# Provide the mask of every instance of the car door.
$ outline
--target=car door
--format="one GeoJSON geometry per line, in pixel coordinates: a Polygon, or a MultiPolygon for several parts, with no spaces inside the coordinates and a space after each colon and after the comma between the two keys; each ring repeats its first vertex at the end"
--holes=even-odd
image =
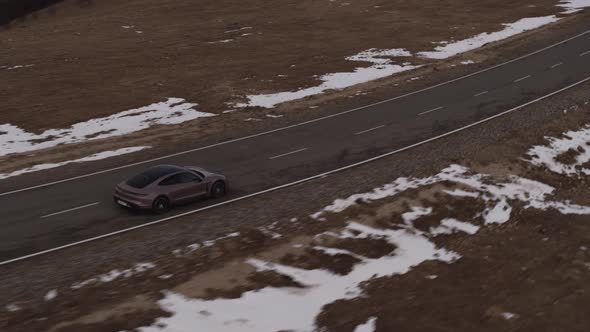
{"type": "Polygon", "coordinates": [[[182,183],[180,174],[176,174],[169,176],[163,180],[158,184],[161,189],[161,193],[167,195],[171,202],[172,203],[178,202],[184,195],[186,184],[182,183]]]}
{"type": "Polygon", "coordinates": [[[207,187],[205,182],[204,182],[202,177],[195,173],[191,172],[184,172],[180,174],[181,179],[181,183],[187,185],[183,189],[183,200],[193,199],[207,194],[207,187]]]}
{"type": "Polygon", "coordinates": [[[172,175],[161,181],[159,185],[164,188],[167,195],[174,202],[179,202],[189,200],[206,194],[206,185],[201,177],[191,172],[183,172],[172,175]]]}

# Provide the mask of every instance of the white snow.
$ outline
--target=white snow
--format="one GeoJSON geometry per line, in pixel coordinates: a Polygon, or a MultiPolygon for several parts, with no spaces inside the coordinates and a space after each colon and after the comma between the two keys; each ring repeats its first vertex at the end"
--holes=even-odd
{"type": "MultiPolygon", "coordinates": [[[[342,89],[362,83],[382,78],[420,67],[407,62],[401,64],[394,64],[390,57],[408,57],[413,56],[410,52],[401,48],[379,50],[373,48],[361,52],[345,59],[352,61],[370,62],[373,66],[356,68],[354,72],[325,74],[318,78],[323,82],[318,86],[303,88],[297,90],[266,94],[255,94],[246,96],[247,102],[235,104],[237,108],[250,107],[272,108],[279,104],[323,93],[328,90],[335,89],[342,89]]],[[[449,41],[431,42],[438,45],[434,50],[421,52],[416,55],[429,59],[444,59],[479,48],[489,43],[502,40],[524,32],[536,29],[548,24],[556,22],[560,19],[555,15],[523,18],[515,22],[503,24],[504,29],[494,32],[485,32],[460,41],[449,41]]],[[[561,14],[570,14],[590,6],[590,0],[562,0],[559,6],[566,10],[561,14]]],[[[476,63],[472,60],[465,60],[460,63],[466,65],[476,63]]]]}
{"type": "Polygon", "coordinates": [[[199,112],[193,108],[198,104],[188,103],[183,99],[170,97],[167,101],[153,104],[135,109],[127,110],[105,117],[77,123],[68,128],[47,130],[40,134],[29,132],[9,123],[0,124],[0,156],[37,150],[53,147],[60,144],[69,144],[129,134],[157,125],[174,125],[204,117],[216,116],[214,114],[199,112]]]}
{"type": "Polygon", "coordinates": [[[6,70],[13,70],[22,68],[26,68],[34,66],[34,64],[29,64],[25,65],[17,65],[10,67],[4,69],[6,70]]]}
{"type": "Polygon", "coordinates": [[[566,10],[561,14],[570,14],[578,12],[584,9],[585,8],[590,7],[590,0],[562,0],[558,5],[558,6],[563,8],[566,10]]]}
{"type": "Polygon", "coordinates": [[[248,27],[244,27],[237,29],[230,30],[223,32],[226,33],[240,32],[240,31],[252,29],[252,27],[246,26],[248,27]]]}
{"type": "Polygon", "coordinates": [[[352,56],[345,59],[352,61],[368,62],[374,64],[369,67],[357,67],[354,72],[331,73],[323,75],[319,78],[323,83],[317,86],[306,88],[295,91],[282,92],[269,94],[251,95],[247,96],[248,102],[234,105],[239,108],[248,107],[255,107],[272,108],[281,103],[299,99],[314,95],[323,93],[327,90],[337,89],[338,90],[362,83],[374,80],[419,67],[408,64],[404,65],[393,64],[390,57],[412,56],[409,52],[403,49],[389,49],[385,50],[369,49],[352,56]]]}
{"type": "Polygon", "coordinates": [[[456,189],[452,190],[444,190],[444,192],[452,196],[461,197],[470,197],[475,198],[479,197],[480,194],[476,192],[470,192],[459,189],[456,189]]]}
{"type": "Polygon", "coordinates": [[[235,39],[223,39],[225,40],[221,40],[208,42],[210,44],[226,43],[228,43],[234,40],[235,39]]]}
{"type": "Polygon", "coordinates": [[[464,40],[452,42],[445,45],[438,46],[432,51],[420,52],[418,55],[425,58],[434,59],[445,59],[459,54],[479,48],[488,43],[505,39],[523,32],[535,29],[545,25],[560,20],[554,15],[542,17],[524,18],[513,23],[504,24],[504,29],[500,31],[490,33],[485,32],[464,40]]]}
{"type": "Polygon", "coordinates": [[[474,225],[470,223],[457,220],[453,218],[446,218],[441,220],[441,224],[438,226],[430,229],[430,233],[435,236],[442,234],[451,234],[457,231],[460,231],[472,235],[476,233],[479,229],[479,226],[474,225]]]}
{"type": "MultiPolygon", "coordinates": [[[[398,178],[393,182],[377,188],[370,192],[356,194],[344,199],[337,199],[323,209],[311,215],[312,218],[320,220],[324,214],[341,212],[360,201],[369,202],[397,195],[404,191],[445,181],[458,184],[479,193],[480,198],[487,203],[487,207],[482,213],[485,224],[503,223],[509,220],[512,209],[508,201],[519,201],[523,203],[525,208],[532,208],[544,210],[552,208],[557,210],[563,214],[590,214],[590,207],[573,204],[568,201],[552,201],[547,198],[554,192],[554,188],[540,182],[516,176],[510,176],[506,182],[495,184],[487,184],[487,180],[492,178],[488,175],[482,174],[471,174],[468,168],[455,164],[444,169],[434,176],[422,178],[398,178]]],[[[459,193],[455,191],[450,193],[459,193]]]]}
{"type": "Polygon", "coordinates": [[[259,227],[258,230],[259,230],[265,235],[271,238],[272,239],[277,239],[282,237],[282,235],[276,232],[272,231],[267,227],[259,227]]]}
{"type": "MultiPolygon", "coordinates": [[[[376,228],[353,221],[348,221],[344,229],[317,234],[315,238],[321,242],[324,235],[344,239],[384,239],[397,248],[391,253],[378,258],[369,258],[355,254],[349,251],[315,244],[312,248],[331,255],[342,254],[350,255],[360,260],[347,275],[338,275],[322,269],[307,270],[257,259],[246,260],[259,271],[272,271],[290,278],[303,286],[302,288],[286,287],[269,287],[243,293],[240,298],[206,300],[189,298],[174,292],[164,292],[165,297],[159,303],[160,307],[172,315],[157,319],[151,326],[140,328],[142,332],[163,331],[237,331],[241,332],[289,331],[316,331],[315,320],[324,306],[335,301],[355,298],[363,295],[362,284],[371,279],[405,273],[425,261],[434,260],[451,263],[460,258],[459,254],[437,246],[431,239],[438,234],[445,234],[459,231],[473,235],[479,230],[478,226],[451,218],[442,219],[438,227],[434,227],[427,233],[414,227],[414,221],[432,213],[432,207],[415,206],[401,215],[405,226],[395,229],[376,228]]],[[[433,176],[422,178],[399,178],[389,184],[377,188],[370,192],[356,194],[344,199],[338,199],[315,215],[317,219],[327,213],[341,212],[360,201],[368,202],[396,195],[406,190],[442,182],[453,183],[466,190],[445,191],[449,194],[481,199],[488,205],[481,213],[477,213],[474,218],[482,217],[484,224],[504,222],[510,218],[511,209],[510,202],[519,200],[525,208],[546,209],[553,208],[564,214],[590,214],[590,207],[549,199],[555,188],[539,182],[511,175],[500,183],[490,176],[471,172],[467,167],[452,165],[433,176]]],[[[514,319],[517,315],[504,312],[505,319],[514,319]]],[[[425,278],[435,279],[435,274],[425,278]]]]}
{"type": "Polygon", "coordinates": [[[406,225],[412,225],[413,222],[423,216],[424,216],[428,215],[432,213],[432,208],[414,207],[412,207],[412,210],[408,212],[402,214],[402,219],[406,225]]]}
{"type": "Polygon", "coordinates": [[[505,197],[504,197],[494,205],[494,207],[483,212],[484,218],[486,224],[503,223],[507,222],[509,220],[512,209],[507,202],[505,197]]]}
{"type": "Polygon", "coordinates": [[[128,278],[132,276],[146,271],[152,269],[156,267],[153,263],[137,263],[132,267],[128,269],[121,270],[117,269],[112,270],[109,272],[90,279],[72,284],[71,289],[79,289],[88,285],[93,284],[102,283],[106,283],[111,282],[119,278],[128,278]]]}
{"type": "Polygon", "coordinates": [[[195,243],[188,245],[182,249],[176,249],[171,252],[178,257],[189,254],[201,248],[214,246],[218,241],[239,236],[241,232],[232,232],[215,239],[203,241],[202,243],[195,243]]]}
{"type": "Polygon", "coordinates": [[[517,318],[518,316],[519,315],[512,313],[508,312],[505,312],[501,313],[501,315],[504,319],[509,320],[514,319],[512,318],[517,318]]]}
{"type": "Polygon", "coordinates": [[[244,292],[238,299],[217,299],[208,301],[199,299],[189,299],[180,294],[169,292],[165,292],[165,298],[159,301],[161,308],[171,313],[171,317],[158,319],[152,326],[139,328],[142,332],[167,330],[175,332],[201,330],[205,331],[244,332],[253,331],[258,332],[288,330],[293,331],[315,331],[315,318],[321,311],[323,306],[336,300],[356,298],[362,291],[359,285],[364,281],[379,277],[405,273],[413,267],[427,260],[436,260],[444,262],[454,262],[459,256],[455,253],[440,249],[425,236],[406,230],[391,230],[377,229],[356,223],[350,223],[347,227],[361,233],[355,236],[359,238],[377,237],[385,239],[398,247],[393,254],[377,259],[364,259],[362,263],[356,265],[349,274],[341,276],[322,269],[308,270],[252,259],[247,261],[259,271],[273,271],[291,278],[306,287],[302,288],[283,287],[283,288],[268,287],[255,291],[244,292]]]}
{"type": "Polygon", "coordinates": [[[354,332],[371,332],[375,331],[375,327],[376,317],[370,317],[365,323],[357,326],[354,330],[354,332]]]}
{"type": "Polygon", "coordinates": [[[6,305],[5,308],[8,312],[15,312],[20,310],[21,309],[18,305],[14,304],[8,304],[10,305],[6,305]]]}
{"type": "Polygon", "coordinates": [[[590,168],[581,166],[590,160],[590,126],[587,125],[581,129],[564,133],[562,138],[546,137],[550,145],[542,146],[533,146],[527,153],[530,159],[529,162],[537,166],[543,166],[555,173],[571,176],[572,175],[590,175],[590,168]],[[579,151],[574,164],[565,164],[554,159],[571,149],[579,151]]]}
{"type": "Polygon", "coordinates": [[[197,243],[193,244],[187,246],[188,253],[193,252],[197,250],[201,247],[201,245],[197,243]]]}
{"type": "Polygon", "coordinates": [[[348,250],[336,248],[332,248],[321,246],[314,246],[312,249],[323,253],[331,256],[342,255],[347,255],[358,259],[362,261],[366,259],[366,257],[356,254],[348,250]]]}
{"type": "Polygon", "coordinates": [[[50,301],[56,298],[58,294],[57,290],[50,290],[49,293],[48,291],[44,297],[45,301],[50,301]]]}
{"type": "Polygon", "coordinates": [[[83,158],[72,160],[55,163],[51,163],[35,165],[28,168],[18,170],[8,173],[0,173],[0,180],[28,173],[55,168],[74,163],[78,163],[95,161],[131,153],[139,151],[150,148],[150,146],[140,146],[138,147],[131,147],[123,148],[111,151],[106,151],[94,154],[83,158]]]}

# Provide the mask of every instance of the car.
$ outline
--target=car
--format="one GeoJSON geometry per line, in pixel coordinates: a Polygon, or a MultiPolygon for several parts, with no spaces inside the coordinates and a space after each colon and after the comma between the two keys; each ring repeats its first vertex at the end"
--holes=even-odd
{"type": "Polygon", "coordinates": [[[162,213],[177,205],[204,197],[220,197],[225,195],[227,190],[227,184],[225,176],[213,173],[198,167],[169,165],[159,165],[151,167],[127,180],[120,183],[115,187],[114,198],[115,203],[121,206],[132,209],[149,210],[158,213],[162,213]]]}

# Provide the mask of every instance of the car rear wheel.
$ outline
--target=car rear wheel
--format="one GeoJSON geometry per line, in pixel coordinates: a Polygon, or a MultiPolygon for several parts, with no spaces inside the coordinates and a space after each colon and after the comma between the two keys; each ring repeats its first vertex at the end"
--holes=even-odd
{"type": "Polygon", "coordinates": [[[224,182],[222,181],[218,181],[214,183],[211,190],[211,197],[217,198],[220,197],[224,196],[226,192],[226,186],[224,182]]]}
{"type": "Polygon", "coordinates": [[[156,213],[163,213],[169,210],[170,208],[170,204],[169,200],[165,197],[162,196],[155,199],[152,205],[152,210],[156,213]]]}

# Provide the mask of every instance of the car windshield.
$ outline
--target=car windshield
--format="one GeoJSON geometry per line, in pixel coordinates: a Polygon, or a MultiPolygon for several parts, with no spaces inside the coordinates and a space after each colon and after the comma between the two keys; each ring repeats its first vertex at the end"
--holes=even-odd
{"type": "Polygon", "coordinates": [[[126,182],[129,186],[136,188],[141,189],[147,186],[152,183],[156,180],[166,175],[183,169],[180,167],[168,165],[162,165],[150,168],[140,174],[133,177],[126,182]]]}

